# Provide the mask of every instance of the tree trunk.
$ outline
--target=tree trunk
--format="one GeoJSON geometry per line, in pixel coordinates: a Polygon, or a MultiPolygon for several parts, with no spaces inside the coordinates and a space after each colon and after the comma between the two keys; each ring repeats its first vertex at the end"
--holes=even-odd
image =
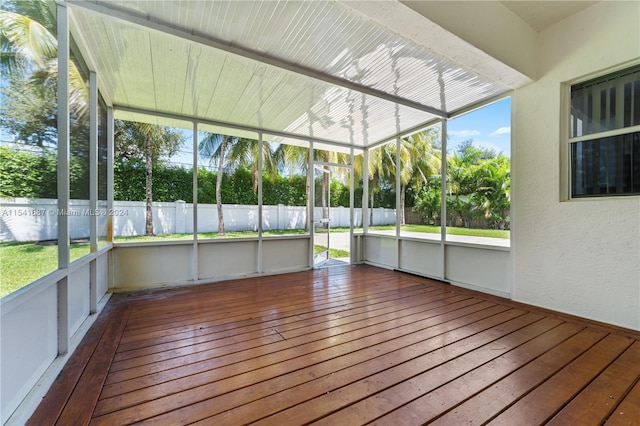
{"type": "MultiPolygon", "coordinates": [[[[327,194],[329,185],[329,178],[328,167],[324,166],[322,181],[322,218],[327,219],[329,218],[327,194]]],[[[323,228],[328,228],[328,223],[323,220],[323,228]]]]}
{"type": "Polygon", "coordinates": [[[153,222],[152,201],[153,203],[152,186],[153,160],[153,150],[151,136],[147,135],[145,142],[145,169],[146,191],[146,201],[145,224],[145,236],[153,236],[153,222]]]}
{"type": "Polygon", "coordinates": [[[374,223],[373,224],[374,213],[373,209],[374,201],[374,196],[373,191],[370,191],[370,195],[371,201],[369,206],[370,218],[368,226],[372,226],[374,223]]]}
{"type": "Polygon", "coordinates": [[[310,190],[311,186],[311,183],[313,179],[313,168],[312,170],[307,172],[306,185],[306,207],[305,230],[306,232],[310,232],[311,226],[310,222],[311,214],[311,209],[314,202],[311,198],[310,190]]]}
{"type": "Polygon", "coordinates": [[[401,226],[406,225],[405,218],[405,195],[406,187],[402,185],[400,187],[401,194],[400,192],[400,221],[401,226]]]}
{"type": "Polygon", "coordinates": [[[218,215],[218,234],[222,236],[225,235],[224,218],[222,207],[221,193],[222,181],[224,170],[224,166],[225,154],[227,146],[228,137],[224,135],[221,143],[220,150],[220,154],[218,160],[218,167],[216,185],[216,200],[218,215]]]}
{"type": "MultiPolygon", "coordinates": [[[[361,199],[361,213],[362,211],[361,220],[361,226],[364,227],[365,219],[365,215],[364,217],[365,211],[364,206],[367,205],[367,200],[363,190],[363,193],[361,199]]],[[[369,209],[372,207],[368,206],[368,210],[369,209]]]]}

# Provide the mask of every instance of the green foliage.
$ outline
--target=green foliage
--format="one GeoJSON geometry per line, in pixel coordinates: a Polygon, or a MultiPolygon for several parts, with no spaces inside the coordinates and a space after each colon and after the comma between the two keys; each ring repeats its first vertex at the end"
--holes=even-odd
{"type": "MultiPolygon", "coordinates": [[[[182,200],[190,203],[193,199],[192,193],[193,179],[191,170],[178,167],[165,166],[161,164],[156,164],[153,168],[153,200],[159,202],[173,202],[177,200],[182,200]]],[[[114,164],[114,197],[116,200],[129,201],[144,201],[146,196],[145,179],[145,166],[143,162],[138,160],[126,161],[120,160],[114,164]]]]}
{"type": "Polygon", "coordinates": [[[227,174],[223,176],[223,182],[221,190],[222,202],[224,204],[235,204],[256,205],[258,201],[256,192],[254,192],[252,182],[251,171],[244,168],[237,168],[233,174],[227,174]]]}
{"type": "MultiPolygon", "coordinates": [[[[170,202],[181,200],[191,203],[193,199],[192,194],[192,173],[191,169],[156,164],[153,169],[153,200],[160,202],[170,202]]],[[[277,176],[272,179],[264,179],[263,184],[263,204],[268,205],[282,204],[296,206],[305,206],[306,194],[305,190],[306,180],[304,176],[295,176],[289,177],[277,176]]],[[[145,185],[136,185],[131,182],[144,182],[145,171],[144,164],[140,161],[120,161],[115,163],[114,180],[114,196],[116,200],[131,201],[143,201],[145,197],[145,185]]],[[[244,168],[238,168],[231,174],[223,175],[222,198],[222,204],[235,204],[256,205],[258,201],[257,194],[253,189],[251,171],[244,168]]],[[[198,202],[202,204],[215,204],[216,173],[203,168],[198,168],[198,202]]]]}
{"type": "Polygon", "coordinates": [[[7,84],[2,86],[2,102],[0,102],[0,125],[5,128],[19,140],[27,144],[41,146],[55,146],[57,142],[56,89],[56,81],[50,81],[43,85],[39,86],[32,84],[28,76],[16,75],[7,80],[7,84]]]}
{"type": "MultiPolygon", "coordinates": [[[[502,155],[498,155],[492,150],[476,148],[469,142],[464,144],[448,159],[447,172],[447,223],[466,227],[481,228],[507,229],[509,225],[510,195],[510,159],[502,155]]],[[[434,177],[429,179],[427,185],[416,193],[414,211],[420,214],[426,224],[435,224],[439,220],[440,208],[440,179],[434,177]]]]}
{"type": "MultiPolygon", "coordinates": [[[[38,198],[44,198],[57,199],[57,157],[55,152],[43,148],[39,153],[21,152],[15,149],[0,147],[0,196],[5,197],[38,198]]],[[[72,199],[89,199],[89,174],[88,162],[76,155],[70,158],[70,195],[72,199]]]]}
{"type": "Polygon", "coordinates": [[[175,154],[184,140],[182,133],[168,127],[128,121],[118,120],[114,120],[115,157],[124,160],[137,160],[142,161],[147,159],[146,145],[147,141],[151,143],[151,159],[154,165],[175,154]]]}
{"type": "MultiPolygon", "coordinates": [[[[0,59],[3,81],[1,89],[0,116],[0,125],[22,143],[40,146],[55,146],[57,142],[57,107],[56,103],[57,83],[57,48],[55,15],[46,0],[21,1],[17,0],[5,0],[0,11],[0,44],[2,48],[0,59]]],[[[88,99],[87,76],[83,75],[75,60],[70,60],[69,65],[69,104],[71,116],[70,126],[72,154],[88,150],[88,99]]]]}
{"type": "Polygon", "coordinates": [[[441,207],[441,177],[437,175],[434,175],[429,177],[427,185],[420,190],[415,198],[415,205],[413,208],[414,211],[420,214],[425,224],[430,225],[437,225],[440,223],[441,207]]]}
{"type": "Polygon", "coordinates": [[[292,206],[306,206],[306,176],[294,175],[289,177],[279,176],[263,181],[263,204],[268,205],[273,205],[282,204],[292,206]]]}
{"type": "MultiPolygon", "coordinates": [[[[449,161],[447,209],[448,213],[448,223],[471,227],[507,229],[509,222],[510,194],[510,159],[501,155],[487,159],[480,159],[454,155],[449,161]]],[[[19,151],[4,147],[0,149],[0,197],[56,198],[57,191],[56,156],[55,151],[42,149],[40,153],[19,151]]],[[[153,166],[153,201],[174,203],[177,199],[192,203],[192,170],[160,163],[153,166]]],[[[306,177],[299,175],[284,176],[273,173],[269,178],[263,180],[263,204],[268,205],[281,204],[295,206],[304,206],[306,202],[306,177]]],[[[115,200],[132,201],[145,201],[145,169],[143,161],[135,159],[128,161],[120,159],[115,163],[114,184],[115,200]]],[[[438,224],[440,220],[440,175],[430,175],[418,191],[411,183],[406,190],[415,200],[414,211],[420,214],[426,224],[438,224]]],[[[223,176],[222,199],[223,204],[257,204],[257,193],[254,189],[251,170],[239,166],[232,174],[228,172],[223,176]]],[[[88,172],[85,159],[80,156],[72,156],[70,165],[71,177],[71,196],[75,199],[88,199],[88,172]]],[[[215,204],[216,173],[201,167],[198,171],[198,202],[204,204],[215,204]]],[[[385,181],[381,181],[380,190],[370,192],[374,207],[394,208],[395,204],[395,192],[393,186],[385,181]]],[[[349,207],[349,191],[347,186],[338,181],[331,181],[331,205],[349,207]]],[[[362,183],[355,188],[354,202],[356,207],[361,207],[362,183]]],[[[320,195],[321,183],[320,179],[316,183],[316,196],[320,195]]]]}
{"type": "Polygon", "coordinates": [[[53,177],[55,183],[55,156],[52,160],[50,155],[35,155],[31,153],[20,152],[7,148],[2,147],[0,150],[0,180],[2,183],[0,187],[0,196],[5,197],[41,198],[55,198],[55,185],[52,194],[48,192],[46,186],[53,177]],[[53,176],[48,175],[49,167],[53,162],[53,176]]]}

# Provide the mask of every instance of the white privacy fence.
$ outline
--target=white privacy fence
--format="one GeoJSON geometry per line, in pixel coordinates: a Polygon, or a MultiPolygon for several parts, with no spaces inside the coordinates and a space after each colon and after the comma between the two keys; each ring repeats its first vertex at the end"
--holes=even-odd
{"type": "MultiPolygon", "coordinates": [[[[57,207],[57,201],[52,199],[34,199],[14,198],[3,199],[0,205],[0,242],[57,240],[57,219],[60,214],[69,215],[70,239],[88,238],[89,234],[91,216],[96,216],[98,220],[99,235],[107,235],[107,216],[112,216],[114,236],[145,235],[145,202],[115,201],[112,211],[106,211],[106,201],[100,201],[97,211],[91,210],[89,200],[70,200],[69,210],[60,212],[57,207]]],[[[182,201],[153,203],[154,234],[193,233],[193,205],[182,201]]],[[[306,220],[306,211],[305,206],[266,205],[263,208],[263,230],[292,229],[304,229],[306,220]]],[[[258,206],[246,205],[223,205],[225,231],[258,231],[258,206]]],[[[198,232],[218,232],[218,215],[216,205],[206,204],[198,204],[198,232]]],[[[349,227],[349,208],[341,207],[331,207],[330,212],[331,227],[349,227]]],[[[396,219],[395,209],[374,208],[372,225],[394,224],[396,219]]],[[[362,209],[356,208],[354,212],[354,227],[362,226],[362,209]]],[[[316,218],[322,217],[322,208],[315,208],[314,214],[316,218]]]]}

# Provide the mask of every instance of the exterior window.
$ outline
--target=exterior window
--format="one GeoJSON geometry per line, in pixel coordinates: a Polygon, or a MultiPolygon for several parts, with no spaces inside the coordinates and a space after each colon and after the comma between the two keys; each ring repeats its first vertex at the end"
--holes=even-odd
{"type": "Polygon", "coordinates": [[[571,194],[572,198],[587,197],[627,195],[640,195],[640,65],[625,70],[571,86],[570,158],[571,174],[571,194]]]}

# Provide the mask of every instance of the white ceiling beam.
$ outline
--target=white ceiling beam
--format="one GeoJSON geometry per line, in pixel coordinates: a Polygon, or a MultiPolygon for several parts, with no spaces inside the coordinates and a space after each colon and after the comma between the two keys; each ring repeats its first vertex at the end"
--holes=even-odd
{"type": "Polygon", "coordinates": [[[421,111],[443,118],[449,116],[445,111],[363,85],[290,62],[248,48],[233,45],[228,42],[200,34],[160,21],[111,6],[107,6],[103,3],[98,4],[93,2],[77,0],[68,0],[64,2],[73,8],[80,8],[101,15],[120,20],[139,27],[164,33],[186,40],[223,51],[252,60],[331,84],[421,111]]]}
{"type": "Polygon", "coordinates": [[[133,114],[139,114],[152,117],[156,117],[207,125],[223,127],[266,134],[277,137],[290,138],[302,141],[313,141],[319,143],[337,147],[348,148],[352,147],[356,150],[360,151],[364,149],[364,146],[358,146],[348,143],[332,140],[286,132],[230,123],[203,118],[189,116],[189,117],[171,113],[154,111],[131,107],[120,105],[114,105],[113,107],[116,112],[120,111],[133,114]]]}

